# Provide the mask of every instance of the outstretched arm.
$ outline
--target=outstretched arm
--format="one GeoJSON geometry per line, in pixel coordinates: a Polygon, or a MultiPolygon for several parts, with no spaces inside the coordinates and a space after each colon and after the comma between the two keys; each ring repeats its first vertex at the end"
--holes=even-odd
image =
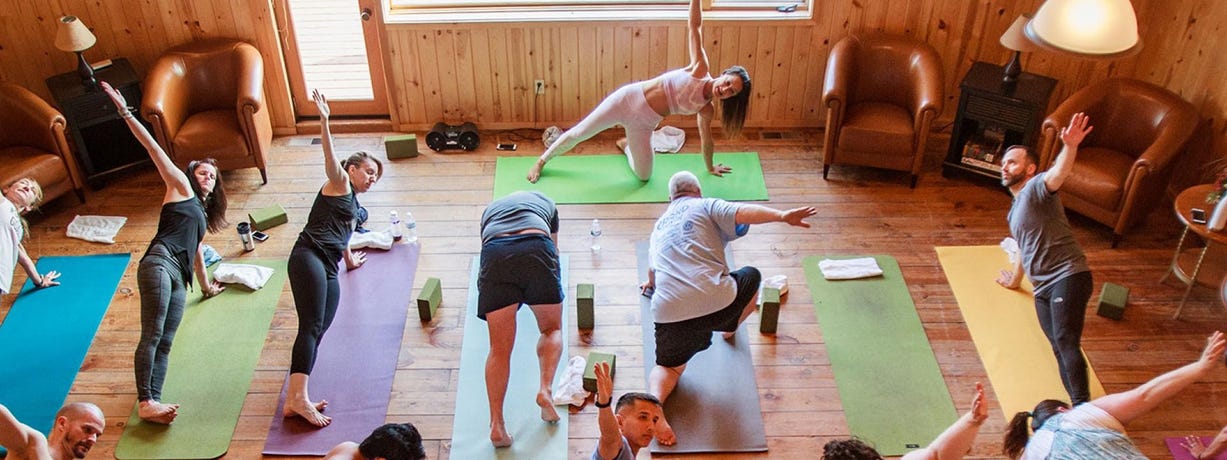
{"type": "Polygon", "coordinates": [[[177,167],[162,148],[148,131],[132,114],[123,95],[104,80],[100,85],[117,107],[120,115],[124,120],[130,130],[140,143],[144,146],[157,169],[166,187],[163,203],[182,201],[195,196],[185,173],[177,167]]]}
{"type": "Polygon", "coordinates": [[[737,209],[735,220],[737,224],[758,224],[776,222],[784,222],[794,226],[809,228],[810,224],[802,220],[816,214],[816,208],[811,206],[790,209],[782,211],[754,204],[743,204],[737,209]]]}
{"type": "Polygon", "coordinates": [[[999,274],[999,277],[995,280],[998,284],[1009,289],[1017,289],[1020,287],[1023,276],[1023,270],[1021,256],[1012,262],[1012,269],[1002,269],[999,274]]]}
{"type": "Polygon", "coordinates": [[[347,195],[351,192],[349,180],[335,153],[329,124],[330,110],[328,103],[324,95],[317,89],[312,91],[312,97],[316,104],[321,117],[321,142],[324,155],[324,169],[328,180],[323,189],[324,195],[333,196],[347,195]]]}
{"type": "Polygon", "coordinates": [[[17,458],[30,458],[42,460],[50,460],[46,439],[43,435],[30,427],[18,421],[12,413],[4,406],[0,404],[0,445],[7,449],[11,455],[17,458]]]}
{"type": "Polygon", "coordinates": [[[705,107],[701,109],[697,115],[702,157],[708,172],[713,175],[717,176],[721,176],[725,173],[729,173],[733,170],[726,165],[714,163],[714,142],[711,131],[711,124],[714,113],[713,104],[709,102],[705,107]]]}
{"type": "Polygon", "coordinates": [[[1227,426],[1225,426],[1211,442],[1208,446],[1203,444],[1200,437],[1193,435],[1188,436],[1182,444],[1187,449],[1194,458],[1199,460],[1206,459],[1214,459],[1221,454],[1227,451],[1227,426]]]}
{"type": "Polygon", "coordinates": [[[982,424],[987,418],[987,405],[982,383],[976,382],[976,391],[971,410],[960,418],[940,435],[926,448],[910,452],[901,458],[904,460],[954,460],[961,459],[970,449],[982,424]]]}
{"type": "Polygon", "coordinates": [[[1109,413],[1124,425],[1147,412],[1176,394],[1208,373],[1214,368],[1222,366],[1224,351],[1227,347],[1227,340],[1222,332],[1216,331],[1207,340],[1207,344],[1199,360],[1159,376],[1136,388],[1125,392],[1108,395],[1089,402],[1109,413]]]}
{"type": "Polygon", "coordinates": [[[614,414],[613,407],[607,404],[612,404],[613,381],[608,363],[602,362],[595,365],[594,370],[596,377],[598,389],[596,396],[596,402],[607,406],[598,409],[598,418],[600,434],[597,450],[598,455],[603,459],[613,459],[617,457],[622,447],[622,435],[614,414]]]}
{"type": "Polygon", "coordinates": [[[1060,135],[1063,145],[1062,149],[1054,161],[1052,166],[1045,175],[1045,184],[1048,191],[1053,192],[1058,191],[1068,177],[1075,161],[1080,144],[1093,129],[1089,122],[1089,117],[1085,114],[1080,112],[1074,114],[1071,119],[1070,124],[1060,131],[1060,135]]]}
{"type": "Polygon", "coordinates": [[[18,261],[34,285],[39,288],[55,286],[61,284],[56,279],[60,276],[59,272],[53,270],[41,276],[38,274],[36,266],[34,262],[28,255],[23,245],[18,245],[18,261]]]}
{"type": "Polygon", "coordinates": [[[211,281],[205,264],[203,250],[204,246],[202,242],[197,248],[196,255],[193,268],[199,284],[201,287],[204,298],[208,299],[222,292],[225,288],[222,284],[214,280],[211,281]]]}
{"type": "Polygon", "coordinates": [[[692,74],[701,77],[705,77],[708,72],[708,60],[703,45],[702,22],[702,12],[700,0],[690,0],[688,14],[688,44],[692,74]]]}

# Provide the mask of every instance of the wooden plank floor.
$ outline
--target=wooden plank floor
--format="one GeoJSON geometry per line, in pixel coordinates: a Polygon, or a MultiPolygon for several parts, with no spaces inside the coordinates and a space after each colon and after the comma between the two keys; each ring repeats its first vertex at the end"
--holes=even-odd
{"type": "MultiPolygon", "coordinates": [[[[932,247],[939,245],[996,245],[1008,232],[1004,218],[1011,199],[997,185],[941,178],[936,143],[918,188],[908,189],[905,175],[835,166],[830,181],[823,181],[816,132],[796,139],[762,140],[752,133],[753,140],[717,142],[721,151],[752,150],[760,153],[773,207],[785,208],[813,204],[820,210],[811,230],[764,224],[736,244],[738,261],[758,266],[765,275],[787,274],[791,285],[776,337],[750,333],[769,448],[764,455],[697,455],[684,458],[813,458],[826,440],[849,435],[800,261],[808,254],[884,253],[897,257],[959,412],[968,409],[972,385],[987,378],[932,247]]],[[[371,228],[381,229],[390,210],[413,211],[424,245],[416,283],[432,276],[443,279],[444,304],[433,323],[407,323],[387,420],[414,422],[423,433],[430,458],[448,459],[462,329],[469,262],[479,252],[478,217],[491,196],[495,159],[494,142],[485,142],[478,152],[438,154],[425,149],[421,157],[389,163],[384,179],[360,199],[371,212],[371,228]]],[[[1181,321],[1170,319],[1183,289],[1160,283],[1180,231],[1169,207],[1163,207],[1126,238],[1119,249],[1109,249],[1109,231],[1083,218],[1072,218],[1077,238],[1086,250],[1098,284],[1109,280],[1132,288],[1126,319],[1118,323],[1088,313],[1084,343],[1086,352],[1108,391],[1122,391],[1197,357],[1205,336],[1216,328],[1227,328],[1227,314],[1210,290],[1196,290],[1181,321]]],[[[108,426],[92,458],[110,458],[134,399],[131,354],[139,335],[135,264],[155,230],[161,185],[154,171],[146,169],[112,181],[80,206],[71,196],[55,201],[31,219],[30,254],[37,256],[128,251],[134,256],[68,399],[97,402],[106,411],[108,426]],[[64,237],[65,226],[77,214],[123,215],[130,219],[113,246],[84,243],[64,237]]],[[[572,354],[596,350],[617,352],[620,365],[615,392],[644,389],[633,244],[646,238],[665,204],[562,205],[560,247],[571,258],[570,293],[576,283],[593,282],[597,284],[598,327],[588,336],[569,331],[572,354]],[[590,254],[587,230],[592,218],[601,218],[605,234],[600,255],[590,254]]],[[[225,173],[232,222],[245,218],[245,211],[278,202],[289,211],[290,223],[268,231],[272,238],[258,246],[255,257],[286,257],[323,177],[319,147],[288,147],[286,138],[278,138],[270,158],[269,184],[262,187],[255,169],[225,173]]],[[[227,459],[258,459],[289,360],[297,320],[286,285],[227,459]]],[[[1128,427],[1146,454],[1165,459],[1162,437],[1190,433],[1210,434],[1227,423],[1227,373],[1224,369],[1128,427]]],[[[571,416],[570,458],[588,458],[598,433],[595,410],[590,406],[571,416]]],[[[971,454],[977,458],[998,458],[1004,417],[993,400],[991,414],[971,454]]],[[[382,151],[379,135],[340,135],[339,149],[382,151]]],[[[225,256],[235,258],[242,250],[232,228],[205,239],[225,256]]],[[[613,153],[612,137],[601,137],[580,146],[574,154],[613,153]]],[[[520,144],[519,155],[538,155],[541,142],[501,132],[500,137],[520,144]]],[[[0,315],[6,315],[14,296],[4,296],[0,315]]],[[[748,326],[756,331],[758,318],[752,316],[748,326]]]]}

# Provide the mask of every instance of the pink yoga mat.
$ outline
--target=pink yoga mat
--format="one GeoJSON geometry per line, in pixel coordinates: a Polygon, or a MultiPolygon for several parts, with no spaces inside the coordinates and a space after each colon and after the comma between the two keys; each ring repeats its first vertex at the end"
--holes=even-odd
{"type": "MultiPolygon", "coordinates": [[[[1196,460],[1182,444],[1184,438],[1180,437],[1167,437],[1165,442],[1169,450],[1172,454],[1175,460],[1196,460]]],[[[1204,446],[1212,443],[1213,437],[1207,436],[1200,436],[1204,446]]],[[[1227,452],[1226,452],[1215,457],[1214,460],[1227,460],[1227,452]]]]}
{"type": "Polygon", "coordinates": [[[360,442],[375,428],[385,423],[390,396],[408,310],[415,307],[412,293],[419,252],[418,244],[395,244],[390,251],[368,250],[366,264],[351,273],[342,266],[339,275],[341,294],[337,315],[322,339],[315,366],[309,381],[310,396],[315,400],[325,399],[330,402],[324,413],[332,417],[331,425],[317,429],[299,417],[285,418],[281,416],[287,389],[284,385],[263,452],[268,455],[324,455],[335,445],[345,441],[360,442]]]}

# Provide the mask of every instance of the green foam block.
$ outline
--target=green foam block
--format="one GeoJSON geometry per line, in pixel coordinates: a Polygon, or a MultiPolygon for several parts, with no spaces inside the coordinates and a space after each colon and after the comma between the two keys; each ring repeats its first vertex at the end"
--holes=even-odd
{"type": "Polygon", "coordinates": [[[577,310],[577,324],[579,329],[594,329],[594,284],[577,284],[577,298],[576,302],[577,310]]]}
{"type": "Polygon", "coordinates": [[[778,289],[772,288],[763,288],[761,296],[760,319],[760,333],[769,334],[775,334],[777,330],[780,306],[780,293],[778,289]]]}
{"type": "Polygon", "coordinates": [[[383,138],[385,145],[386,153],[388,159],[412,158],[419,155],[416,137],[415,133],[400,135],[387,136],[383,138]]]}
{"type": "Polygon", "coordinates": [[[1101,291],[1101,295],[1099,300],[1097,314],[1104,317],[1116,320],[1123,319],[1124,312],[1128,299],[1129,290],[1125,287],[1109,282],[1105,282],[1101,291]]]}
{"type": "Polygon", "coordinates": [[[256,230],[263,231],[288,222],[287,212],[279,205],[273,205],[268,207],[252,211],[250,211],[248,216],[251,227],[256,230]]]}
{"type": "Polygon", "coordinates": [[[595,372],[595,365],[603,361],[609,363],[610,369],[610,376],[612,380],[616,373],[616,356],[612,354],[593,351],[588,354],[586,367],[583,379],[583,386],[585,390],[594,393],[598,390],[595,372]]]}
{"type": "Polygon", "coordinates": [[[439,279],[434,277],[427,279],[417,298],[418,310],[421,321],[426,322],[431,321],[441,302],[442,295],[441,292],[441,283],[439,279]]]}

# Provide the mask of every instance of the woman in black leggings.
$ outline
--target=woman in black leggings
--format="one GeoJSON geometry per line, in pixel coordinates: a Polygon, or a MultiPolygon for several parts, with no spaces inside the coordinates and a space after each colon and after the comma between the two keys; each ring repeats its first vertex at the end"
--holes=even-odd
{"type": "Polygon", "coordinates": [[[224,290],[220,283],[210,280],[203,261],[201,244],[206,230],[216,232],[226,227],[225,213],[227,202],[216,164],[212,159],[191,162],[185,172],[178,169],[141,123],[137,122],[127,107],[124,97],[104,81],[101,86],[111,98],[131,131],[146,149],[165,185],[165,190],[156,234],[139,263],[137,277],[141,306],[141,336],[135,353],[134,364],[138,397],[138,415],[145,421],[169,425],[176,418],[179,405],[161,403],[161,392],[173,339],[183,315],[186,299],[186,289],[191,286],[193,271],[207,299],[224,290]]]}
{"type": "Polygon", "coordinates": [[[288,273],[299,322],[297,337],[293,345],[288,394],[283,410],[284,417],[300,416],[313,425],[320,427],[327,426],[331,419],[321,413],[328,401],[311,402],[308,392],[308,377],[314,365],[320,340],[334,318],[338,305],[340,290],[337,274],[339,262],[343,257],[349,270],[357,269],[365,262],[365,253],[348,250],[348,241],[355,227],[359,206],[355,194],[365,192],[382,176],[383,168],[379,161],[365,152],[355,153],[342,162],[338,162],[333,150],[329,124],[329,107],[323,95],[317,90],[312,93],[321,116],[321,135],[327,180],[317,195],[305,226],[291,252],[288,264],[288,273]]]}

